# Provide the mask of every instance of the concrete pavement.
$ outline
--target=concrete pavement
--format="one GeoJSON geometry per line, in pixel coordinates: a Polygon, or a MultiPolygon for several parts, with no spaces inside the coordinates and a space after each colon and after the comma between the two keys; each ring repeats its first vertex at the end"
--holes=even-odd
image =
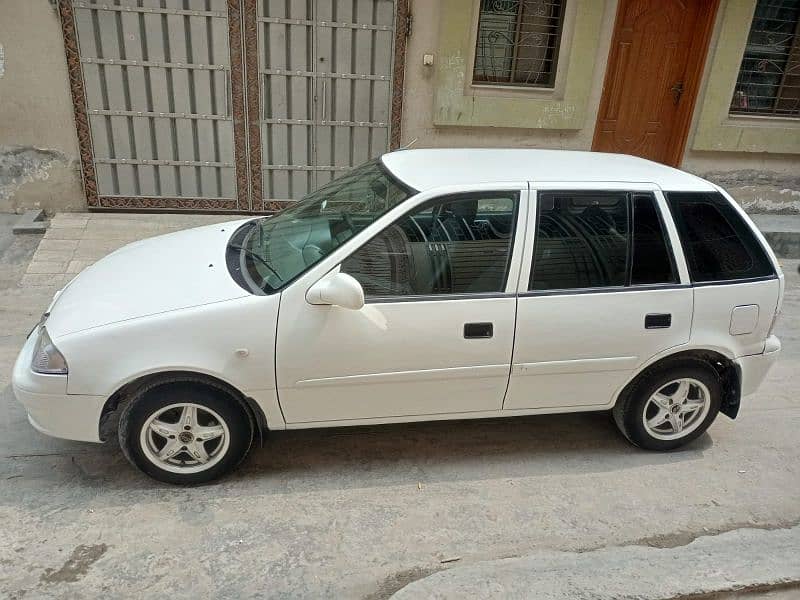
{"type": "Polygon", "coordinates": [[[26,269],[25,275],[20,282],[24,286],[62,286],[84,268],[109,253],[131,242],[183,229],[222,222],[238,218],[243,218],[247,215],[144,214],[124,213],[119,214],[97,213],[58,213],[51,219],[48,229],[26,269]]]}
{"type": "Polygon", "coordinates": [[[540,551],[522,558],[489,561],[442,571],[410,584],[392,596],[392,600],[419,600],[435,598],[441,600],[472,598],[506,600],[534,598],[538,600],[657,600],[709,596],[720,598],[723,592],[762,589],[766,586],[780,587],[786,599],[800,597],[800,525],[789,529],[768,530],[740,529],[715,536],[703,536],[684,546],[669,548],[656,548],[648,546],[630,546],[603,548],[587,552],[564,552],[540,551]]]}
{"type": "MultiPolygon", "coordinates": [[[[788,529],[800,523],[800,399],[797,376],[800,365],[800,288],[796,261],[783,261],[787,276],[787,295],[777,331],[784,343],[784,354],[759,394],[746,400],[736,422],[721,416],[709,432],[682,451],[669,454],[645,453],[626,444],[603,413],[349,429],[277,432],[252,453],[238,473],[214,485],[185,489],[162,486],[132,470],[115,447],[52,440],[32,431],[8,387],[12,363],[24,338],[68,273],[30,273],[32,262],[56,262],[68,269],[72,261],[93,260],[134,235],[115,220],[116,241],[101,237],[94,249],[75,243],[68,261],[46,253],[35,236],[16,236],[0,258],[0,598],[138,597],[144,593],[181,598],[216,596],[222,598],[386,598],[408,584],[435,572],[548,551],[581,552],[612,546],[644,545],[665,548],[683,546],[700,536],[747,528],[788,529]]],[[[94,215],[77,229],[96,231],[90,220],[126,215],[94,215]]]]}

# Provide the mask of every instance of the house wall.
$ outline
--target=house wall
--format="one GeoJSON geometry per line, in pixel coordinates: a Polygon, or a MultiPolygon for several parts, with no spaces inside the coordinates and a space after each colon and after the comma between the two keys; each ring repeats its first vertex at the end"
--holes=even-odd
{"type": "MultiPolygon", "coordinates": [[[[471,146],[504,146],[590,150],[592,142],[617,8],[617,0],[568,0],[556,85],[552,91],[486,89],[470,85],[477,21],[478,0],[442,0],[438,2],[412,1],[413,33],[408,42],[402,144],[414,143],[414,147],[471,146]],[[423,66],[423,54],[434,54],[434,66],[423,66]]],[[[800,119],[729,118],[728,109],[756,0],[721,0],[682,165],[684,169],[724,184],[749,210],[776,210],[800,212],[800,119]]]]}
{"type": "Polygon", "coordinates": [[[86,206],[81,186],[77,144],[63,44],[57,11],[48,0],[1,0],[0,5],[0,139],[0,212],[11,212],[25,208],[41,207],[50,210],[81,210],[86,206]]]}
{"type": "MultiPolygon", "coordinates": [[[[408,41],[401,143],[414,142],[415,147],[474,146],[538,147],[587,150],[591,148],[618,0],[568,0],[557,82],[553,91],[471,87],[470,76],[477,18],[478,0],[410,0],[413,17],[412,34],[408,41]],[[434,66],[423,66],[423,54],[434,54],[434,66]]],[[[0,11],[0,212],[39,206],[51,210],[81,210],[86,207],[80,181],[79,157],[58,13],[48,0],[1,0],[0,11]]],[[[726,113],[756,0],[721,0],[682,167],[724,185],[749,209],[800,212],[800,119],[729,118],[726,113]]]]}

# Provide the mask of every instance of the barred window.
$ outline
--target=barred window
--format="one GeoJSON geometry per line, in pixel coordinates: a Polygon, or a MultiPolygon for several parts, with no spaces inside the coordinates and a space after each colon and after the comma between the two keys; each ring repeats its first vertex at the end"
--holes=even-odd
{"type": "Polygon", "coordinates": [[[481,0],[476,48],[473,82],[478,84],[487,83],[521,86],[554,87],[559,47],[562,30],[565,0],[481,0]]]}
{"type": "Polygon", "coordinates": [[[730,113],[793,117],[800,117],[800,0],[758,0],[731,104],[730,113]]]}

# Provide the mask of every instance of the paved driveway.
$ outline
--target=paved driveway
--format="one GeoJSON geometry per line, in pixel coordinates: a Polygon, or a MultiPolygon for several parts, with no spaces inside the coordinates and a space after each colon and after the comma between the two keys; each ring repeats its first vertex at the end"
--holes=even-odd
{"type": "Polygon", "coordinates": [[[521,555],[540,549],[579,550],[634,543],[679,547],[699,535],[744,527],[784,528],[800,521],[800,382],[800,296],[796,261],[786,261],[788,286],[784,315],[777,330],[784,342],[785,354],[759,395],[747,400],[736,423],[722,416],[709,432],[683,451],[663,455],[636,450],[623,441],[604,413],[498,420],[274,433],[235,475],[217,484],[187,490],[161,485],[132,470],[115,447],[50,440],[31,429],[8,387],[13,357],[55,289],[40,277],[20,286],[37,240],[16,238],[0,260],[0,597],[137,597],[145,593],[176,598],[309,597],[384,598],[409,581],[454,564],[521,555]]]}

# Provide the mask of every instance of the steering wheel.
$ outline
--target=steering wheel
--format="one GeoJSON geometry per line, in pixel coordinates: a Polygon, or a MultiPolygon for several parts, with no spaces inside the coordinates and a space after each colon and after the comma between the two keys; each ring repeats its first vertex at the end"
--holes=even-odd
{"type": "Polygon", "coordinates": [[[351,218],[348,213],[342,212],[341,211],[340,215],[350,231],[351,231],[353,236],[354,234],[355,236],[356,230],[351,218]]]}

